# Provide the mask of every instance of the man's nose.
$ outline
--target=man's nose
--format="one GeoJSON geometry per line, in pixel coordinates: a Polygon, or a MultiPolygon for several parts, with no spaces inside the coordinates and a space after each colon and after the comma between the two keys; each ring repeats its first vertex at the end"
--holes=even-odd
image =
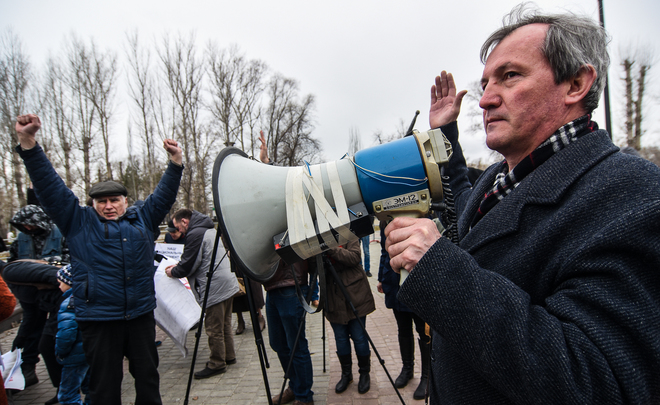
{"type": "Polygon", "coordinates": [[[498,107],[501,103],[501,98],[492,85],[486,85],[483,90],[482,96],[479,102],[479,106],[485,110],[494,107],[498,107]]]}

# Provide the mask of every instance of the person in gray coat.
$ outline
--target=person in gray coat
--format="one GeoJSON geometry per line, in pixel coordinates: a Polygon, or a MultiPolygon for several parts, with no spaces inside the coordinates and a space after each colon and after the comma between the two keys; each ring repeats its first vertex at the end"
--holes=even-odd
{"type": "MultiPolygon", "coordinates": [[[[193,374],[196,379],[202,379],[226,372],[226,365],[236,364],[236,360],[231,323],[233,296],[240,290],[235,274],[231,272],[229,259],[226,254],[223,244],[219,243],[216,253],[216,257],[213,275],[211,279],[205,316],[204,321],[211,354],[205,368],[193,374]]],[[[187,277],[192,290],[199,304],[202,306],[208,283],[208,277],[216,234],[212,221],[209,217],[198,212],[183,209],[176,212],[173,217],[173,221],[181,233],[186,233],[186,244],[180,262],[176,265],[167,267],[165,271],[168,276],[178,278],[187,277]]]]}
{"type": "Polygon", "coordinates": [[[392,268],[411,271],[397,297],[433,328],[430,397],[431,404],[660,404],[660,168],[642,159],[620,153],[605,130],[599,130],[590,115],[597,104],[609,63],[606,32],[595,20],[571,14],[549,15],[530,13],[523,7],[514,10],[503,28],[495,32],[481,48],[485,66],[481,81],[484,92],[481,99],[488,146],[502,154],[506,160],[493,164],[471,187],[455,123],[465,91],[457,93],[452,76],[442,71],[431,90],[430,127],[441,129],[453,146],[453,155],[445,172],[449,176],[458,215],[458,246],[440,235],[435,224],[425,219],[395,218],[385,230],[392,268]]]}

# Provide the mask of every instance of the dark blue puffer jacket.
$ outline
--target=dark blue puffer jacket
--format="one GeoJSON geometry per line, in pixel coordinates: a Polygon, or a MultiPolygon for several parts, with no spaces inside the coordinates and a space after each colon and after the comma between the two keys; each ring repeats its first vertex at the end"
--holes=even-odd
{"type": "Polygon", "coordinates": [[[59,363],[66,365],[77,365],[86,363],[85,353],[84,353],[81,333],[80,333],[74,312],[74,306],[71,298],[72,290],[68,290],[63,294],[64,300],[60,307],[58,315],[58,330],[56,335],[55,352],[59,363]]]}
{"type": "Polygon", "coordinates": [[[36,145],[33,149],[23,150],[19,145],[16,149],[22,158],[44,209],[68,241],[72,259],[73,291],[77,321],[93,321],[128,320],[153,311],[156,305],[153,277],[155,269],[153,265],[154,249],[154,231],[162,221],[175,201],[182,173],[183,167],[170,162],[154,192],[140,205],[131,206],[118,221],[104,221],[92,207],[81,207],[78,198],[66,186],[48,160],[40,146],[36,145]]]}

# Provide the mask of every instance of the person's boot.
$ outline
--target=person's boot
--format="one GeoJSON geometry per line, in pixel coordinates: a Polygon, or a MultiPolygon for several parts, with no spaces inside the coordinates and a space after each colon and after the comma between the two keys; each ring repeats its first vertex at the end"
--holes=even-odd
{"type": "Polygon", "coordinates": [[[430,352],[431,350],[430,345],[430,341],[423,341],[422,339],[418,339],[420,349],[421,361],[422,365],[421,370],[421,375],[419,384],[414,393],[413,398],[416,400],[420,400],[425,399],[427,390],[428,382],[430,371],[430,352]]]}
{"type": "Polygon", "coordinates": [[[413,378],[414,370],[414,337],[399,337],[399,345],[403,366],[400,374],[395,381],[395,388],[403,388],[408,384],[409,380],[413,378]]]}
{"type": "Polygon", "coordinates": [[[358,360],[359,372],[360,376],[358,384],[358,392],[361,394],[368,392],[370,388],[370,354],[364,356],[357,356],[358,360]]]}
{"type": "Polygon", "coordinates": [[[237,313],[237,328],[235,332],[236,335],[239,335],[243,333],[245,329],[245,323],[242,313],[237,313]]]}
{"type": "Polygon", "coordinates": [[[342,372],[341,377],[335,388],[335,393],[341,393],[345,391],[350,383],[353,381],[352,368],[352,354],[346,355],[338,355],[338,357],[341,367],[342,372]]]}
{"type": "Polygon", "coordinates": [[[36,364],[21,363],[21,368],[25,381],[25,386],[26,388],[33,385],[37,384],[39,382],[38,378],[36,374],[36,364]]]}

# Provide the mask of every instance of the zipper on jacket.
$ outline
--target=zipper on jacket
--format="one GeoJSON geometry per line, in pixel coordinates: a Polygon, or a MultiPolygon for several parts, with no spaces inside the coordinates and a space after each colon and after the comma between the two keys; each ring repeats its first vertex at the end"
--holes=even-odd
{"type": "Polygon", "coordinates": [[[107,221],[105,224],[104,222],[105,232],[105,238],[108,239],[109,237],[109,231],[107,221]]]}

